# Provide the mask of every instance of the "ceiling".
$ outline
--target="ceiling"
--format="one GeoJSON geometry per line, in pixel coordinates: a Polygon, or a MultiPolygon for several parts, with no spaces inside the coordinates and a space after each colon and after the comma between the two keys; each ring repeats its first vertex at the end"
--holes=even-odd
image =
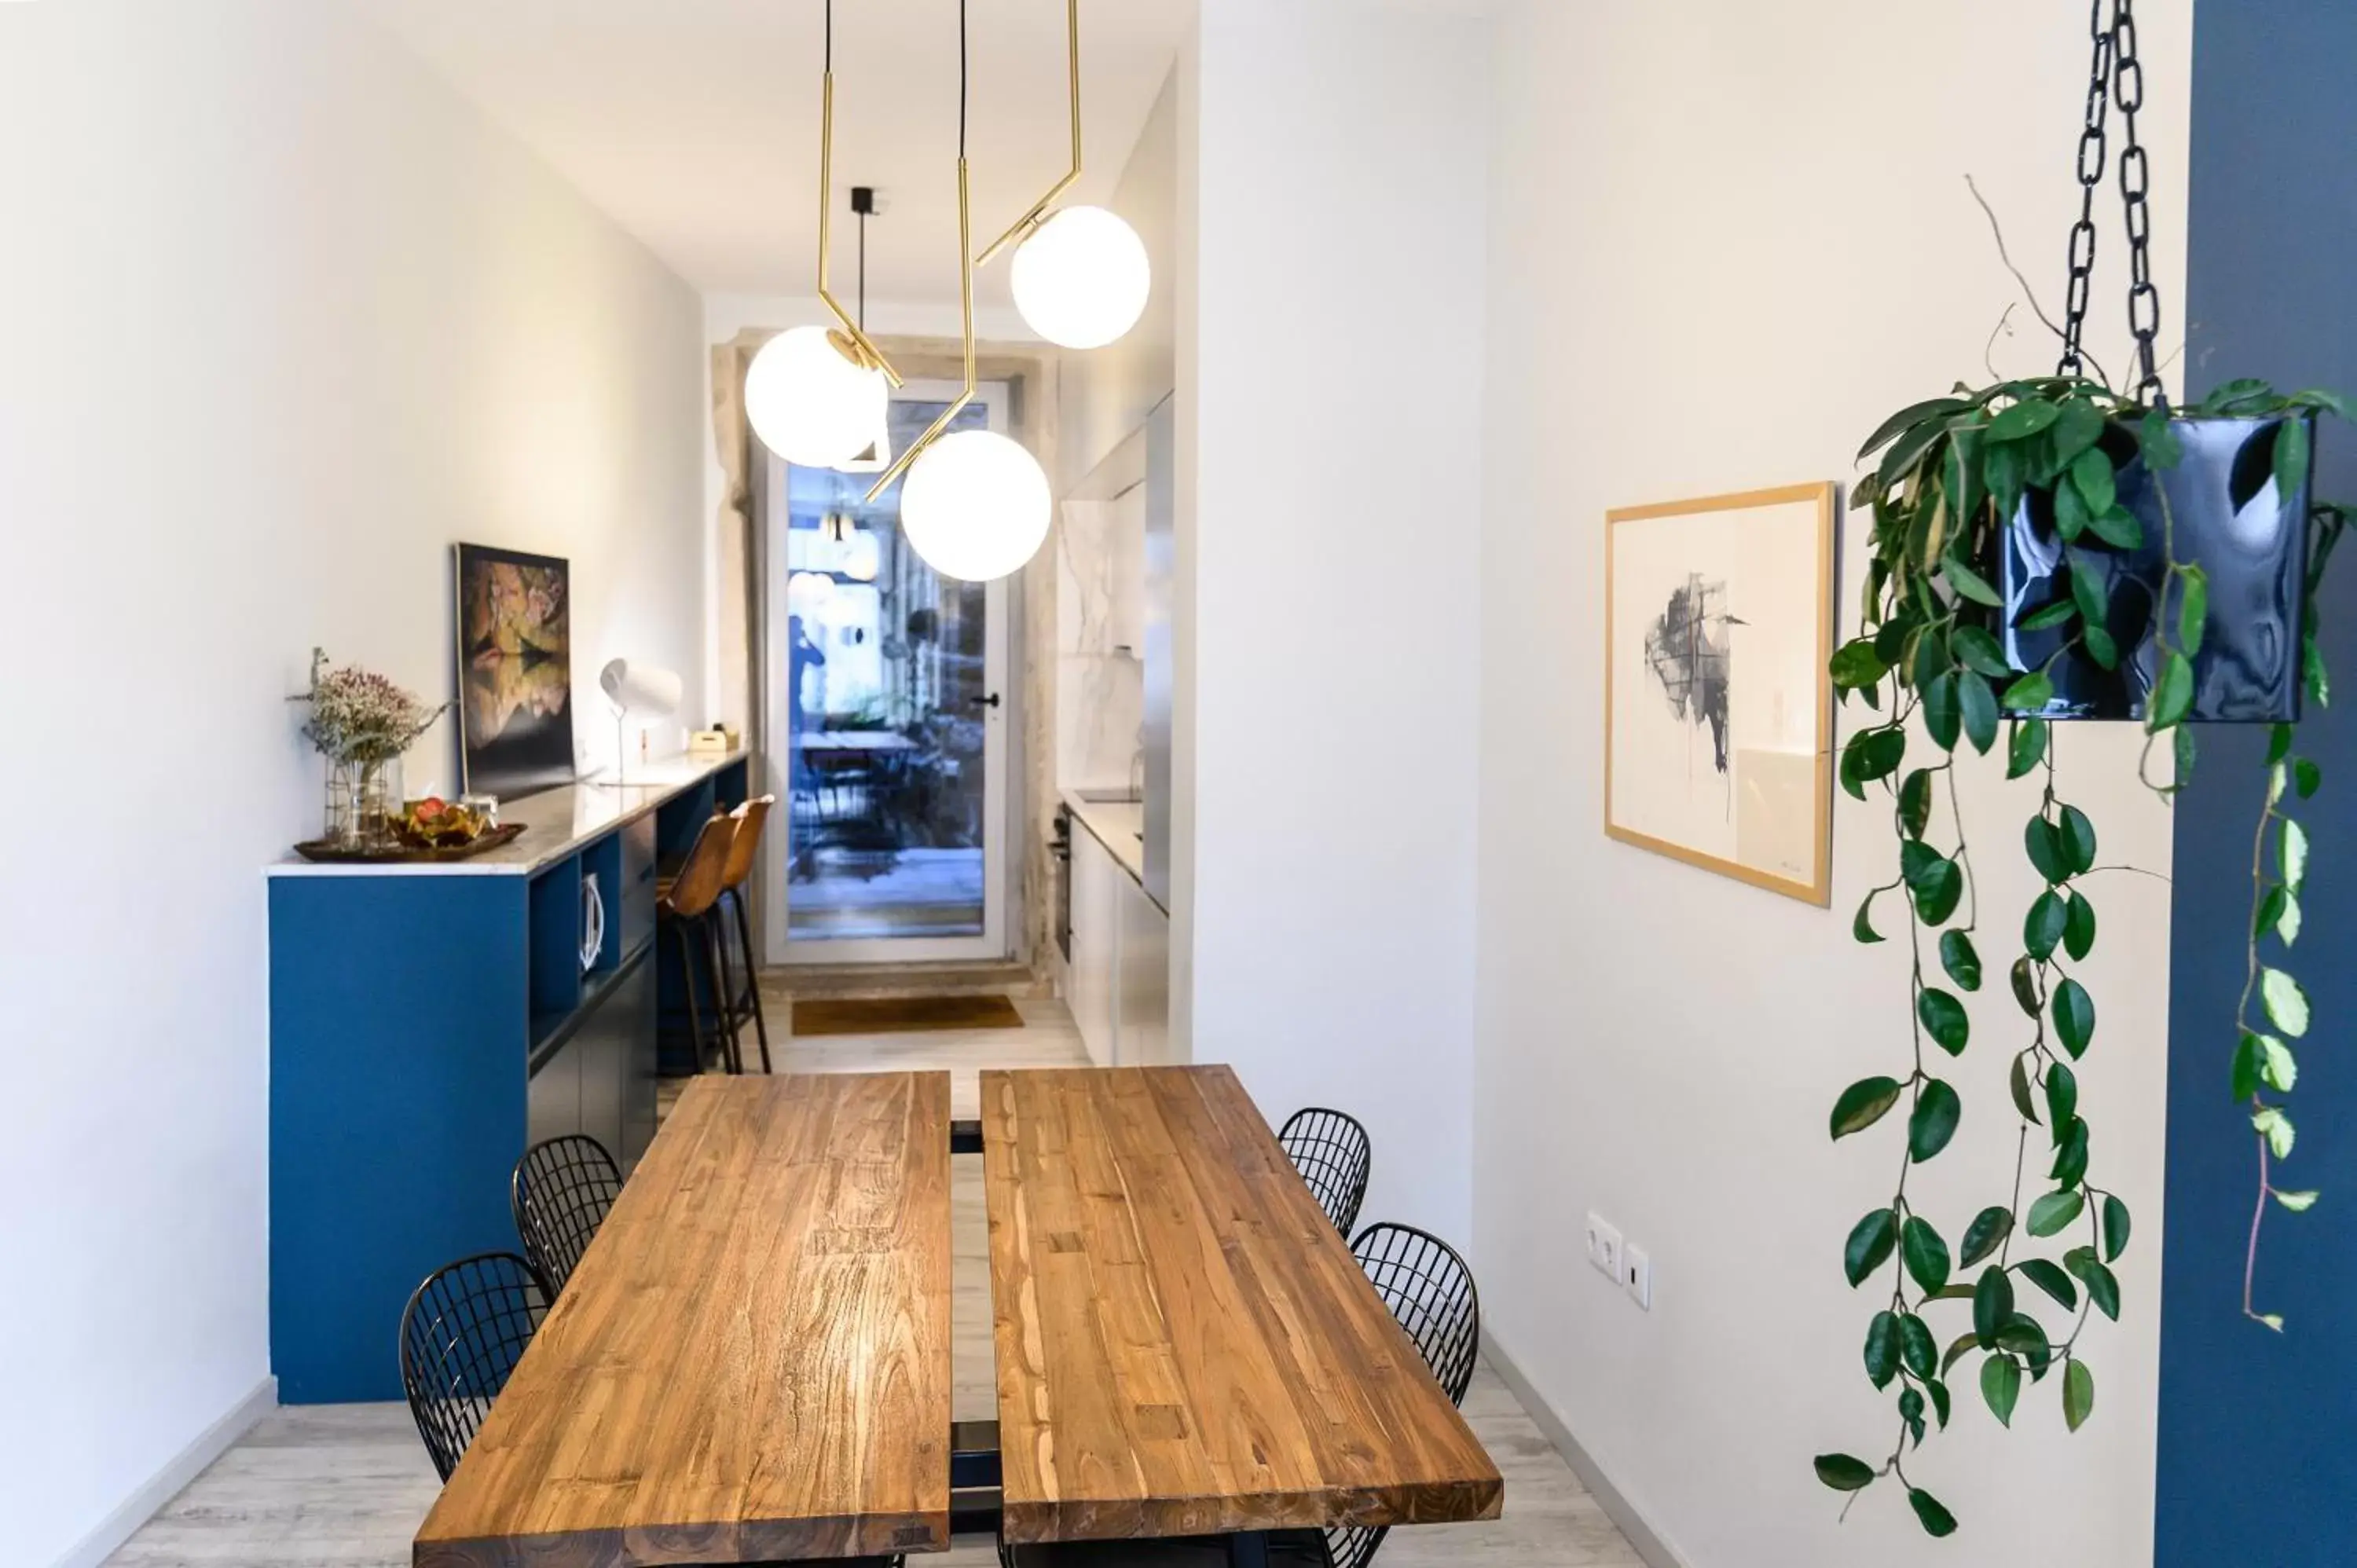
{"type": "MultiPolygon", "coordinates": [[[[823,0],[354,0],[694,285],[711,292],[808,295],[814,285],[823,0]]],[[[856,245],[847,191],[854,183],[877,186],[887,211],[869,225],[869,295],[902,303],[956,299],[957,0],[835,0],[837,292],[848,303],[855,288],[856,245]]],[[[971,167],[976,249],[1013,221],[1069,166],[1063,5],[1056,0],[969,0],[972,40],[971,167]]],[[[1166,78],[1193,9],[1188,0],[1084,0],[1082,16],[1088,173],[1075,199],[1105,201],[1166,78]]],[[[994,304],[1006,299],[1003,263],[978,280],[978,297],[994,304]]]]}

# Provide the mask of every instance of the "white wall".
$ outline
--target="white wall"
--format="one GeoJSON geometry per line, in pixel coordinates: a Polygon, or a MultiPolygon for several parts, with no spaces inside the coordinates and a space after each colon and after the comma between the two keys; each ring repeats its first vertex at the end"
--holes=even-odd
{"type": "Polygon", "coordinates": [[[1469,1227],[1477,714],[1464,694],[1480,653],[1474,510],[1480,484],[1488,35],[1481,21],[1396,13],[1351,0],[1205,0],[1181,109],[1181,145],[1192,145],[1193,256],[1181,311],[1182,408],[1182,577],[1192,548],[1192,686],[1179,682],[1178,768],[1192,779],[1192,882],[1174,886],[1176,940],[1190,941],[1192,1059],[1232,1062],[1272,1117],[1308,1102],[1341,1106],[1368,1122],[1376,1150],[1368,1219],[1405,1219],[1461,1238],[1469,1227]]]}
{"type": "MultiPolygon", "coordinates": [[[[1964,1521],[1955,1541],[1930,1548],[1890,1487],[1869,1494],[1846,1525],[1808,1465],[1819,1450],[1885,1455],[1895,1422],[1858,1369],[1869,1304],[1841,1281],[1842,1238],[1890,1189],[1892,1126],[1835,1149],[1824,1131],[1834,1094],[1904,1055],[1908,984],[1897,944],[1862,950],[1846,935],[1857,898],[1894,864],[1886,809],[1842,805],[1835,827],[1835,908],[1823,912],[1608,841],[1600,829],[1602,519],[1608,507],[1849,476],[1857,442],[1891,409],[1986,376],[1983,344],[2017,292],[1963,183],[1969,171],[2005,218],[2014,253],[2052,308],[2077,189],[2069,174],[2086,78],[2085,9],[2018,0],[1949,8],[1859,0],[1707,0],[1675,7],[1535,2],[1511,5],[1497,24],[1481,631],[1480,1043],[1474,1158],[1478,1252],[1489,1326],[1615,1483],[1693,1568],[1833,1568],[1936,1561],[2126,1567],[2151,1562],[2167,949],[2167,887],[2134,875],[2099,878],[2104,940],[2088,975],[2104,1019],[2082,1080],[2097,1129],[2097,1177],[2135,1204],[2138,1236],[2123,1270],[2126,1320],[2088,1333],[2100,1392],[2094,1423],[2068,1439],[2050,1388],[2029,1392],[2009,1436],[1963,1388],[1956,1427],[1909,1466],[1964,1521]],[[1578,1228],[1593,1208],[1652,1251],[1656,1304],[1644,1315],[1583,1262],[1578,1228]]],[[[1956,1072],[1969,1106],[1958,1142],[1917,1185],[1949,1238],[2008,1187],[2015,1138],[2003,1079],[2019,1022],[1999,983],[1973,1006],[1982,1035],[1956,1072]]],[[[2180,335],[2190,6],[2140,6],[2154,176],[2155,265],[2180,335]]],[[[2168,815],[2134,785],[2135,734],[2074,727],[2060,738],[2063,790],[2099,820],[2106,861],[2169,870],[2168,815]]],[[[2032,888],[2017,845],[2029,795],[1975,766],[1966,801],[1996,945],[2009,941],[2032,888]]],[[[2112,238],[2090,341],[2117,368],[2124,304],[2112,238]]],[[[2020,311],[1996,360],[2007,372],[2050,369],[2053,343],[2020,311]]],[[[1851,528],[1839,605],[1852,627],[1864,530],[1851,528]]]]}
{"type": "MultiPolygon", "coordinates": [[[[391,43],[315,0],[211,0],[201,5],[78,0],[0,8],[0,197],[14,239],[0,250],[0,643],[11,678],[0,778],[12,848],[0,897],[0,987],[16,1113],[0,1148],[0,1234],[8,1258],[0,1337],[13,1351],[0,1437],[0,1487],[12,1564],[81,1560],[93,1531],[267,1377],[264,864],[317,826],[321,778],[289,707],[315,642],[436,695],[451,690],[449,545],[463,537],[572,558],[577,686],[619,652],[700,672],[699,310],[694,294],[391,43]]],[[[452,781],[447,726],[412,757],[411,782],[452,781]]],[[[613,746],[611,726],[587,718],[581,737],[594,758],[613,746]]]]}

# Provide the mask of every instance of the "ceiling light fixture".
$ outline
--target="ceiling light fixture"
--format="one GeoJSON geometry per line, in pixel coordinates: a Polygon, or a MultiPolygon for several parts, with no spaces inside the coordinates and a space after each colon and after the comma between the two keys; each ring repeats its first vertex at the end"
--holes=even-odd
{"type": "Polygon", "coordinates": [[[745,391],[747,419],[762,442],[788,463],[814,467],[840,467],[859,458],[872,446],[888,416],[890,388],[903,384],[901,377],[831,290],[832,162],[834,120],[833,0],[827,0],[822,102],[818,294],[838,322],[839,328],[801,327],[784,332],[763,346],[748,369],[745,391]]]}
{"type": "Polygon", "coordinates": [[[984,428],[948,433],[978,391],[974,299],[975,259],[971,245],[970,177],[966,149],[970,75],[967,0],[960,0],[959,241],[964,381],[962,392],[928,430],[881,475],[867,497],[872,501],[905,473],[908,478],[900,499],[900,530],[912,549],[941,575],[969,582],[992,581],[1018,570],[1035,555],[1049,532],[1053,504],[1047,478],[1037,460],[1018,442],[984,428]]]}
{"type": "Polygon", "coordinates": [[[1068,0],[1068,67],[1072,160],[1071,170],[976,260],[985,267],[1011,244],[1017,245],[1009,277],[1018,312],[1036,333],[1060,347],[1084,350],[1105,346],[1125,335],[1139,321],[1151,293],[1151,264],[1145,245],[1128,223],[1107,209],[1087,205],[1055,210],[1053,204],[1077,183],[1083,171],[1079,0],[1068,0]]]}
{"type": "MultiPolygon", "coordinates": [[[[858,271],[856,326],[864,336],[866,295],[867,218],[877,213],[877,192],[869,186],[855,186],[851,191],[851,210],[858,217],[858,271]]],[[[871,444],[858,455],[840,466],[843,473],[877,473],[888,467],[892,456],[889,426],[888,394],[886,402],[878,411],[871,444]]]]}

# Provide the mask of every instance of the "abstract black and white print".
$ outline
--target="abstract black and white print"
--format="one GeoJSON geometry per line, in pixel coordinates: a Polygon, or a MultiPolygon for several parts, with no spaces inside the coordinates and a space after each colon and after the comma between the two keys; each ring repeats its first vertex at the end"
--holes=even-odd
{"type": "Polygon", "coordinates": [[[1724,777],[1730,772],[1729,727],[1733,653],[1730,628],[1742,623],[1726,611],[1727,585],[1692,572],[1670,595],[1666,607],[1645,635],[1645,657],[1674,714],[1687,724],[1709,729],[1716,771],[1724,777]]]}

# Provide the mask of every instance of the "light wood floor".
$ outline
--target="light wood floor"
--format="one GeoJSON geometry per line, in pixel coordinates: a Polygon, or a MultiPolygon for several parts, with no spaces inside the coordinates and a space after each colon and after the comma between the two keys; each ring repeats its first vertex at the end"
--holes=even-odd
{"type": "MultiPolygon", "coordinates": [[[[264,1420],[108,1561],[113,1568],[400,1568],[409,1563],[409,1541],[439,1488],[404,1405],[284,1408],[264,1420]]],[[[1494,1523],[1395,1530],[1380,1552],[1379,1568],[1512,1564],[1539,1568],[1642,1568],[1641,1562],[1487,1366],[1478,1372],[1464,1409],[1506,1480],[1504,1517],[1494,1523]]],[[[948,1069],[953,1075],[953,1115],[978,1115],[978,1073],[983,1068],[1085,1065],[1086,1056],[1060,1002],[1017,998],[1026,1028],[827,1038],[786,1045],[782,996],[774,992],[769,1010],[781,1072],[948,1069]]],[[[995,1417],[985,1219],[979,1162],[958,1161],[952,1208],[955,1251],[955,1412],[960,1420],[995,1417]]],[[[986,1538],[961,1538],[951,1554],[911,1562],[952,1568],[995,1568],[996,1556],[986,1538]]]]}

